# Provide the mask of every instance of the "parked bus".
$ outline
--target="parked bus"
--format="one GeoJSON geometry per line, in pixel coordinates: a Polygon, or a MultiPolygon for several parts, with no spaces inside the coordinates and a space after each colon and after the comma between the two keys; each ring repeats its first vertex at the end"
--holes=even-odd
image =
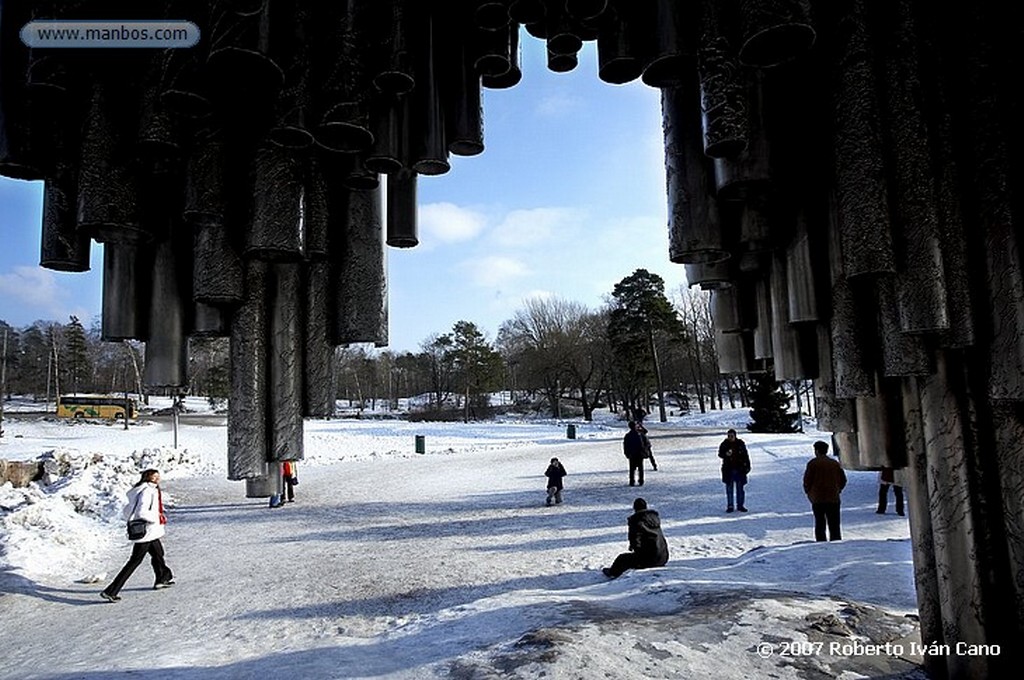
{"type": "Polygon", "coordinates": [[[122,396],[95,396],[61,395],[58,400],[56,413],[58,417],[75,418],[96,418],[119,419],[123,418],[125,414],[126,400],[128,409],[128,417],[133,420],[137,415],[137,406],[134,399],[126,399],[122,396]]]}

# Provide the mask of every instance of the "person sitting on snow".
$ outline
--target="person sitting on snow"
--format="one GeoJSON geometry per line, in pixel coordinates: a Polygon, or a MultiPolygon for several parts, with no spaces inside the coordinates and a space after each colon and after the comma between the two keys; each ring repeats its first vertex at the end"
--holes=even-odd
{"type": "Polygon", "coordinates": [[[602,573],[609,578],[616,578],[629,569],[639,569],[664,566],[669,558],[669,549],[661,528],[659,514],[654,510],[649,509],[644,498],[636,498],[633,503],[634,514],[627,518],[628,530],[629,552],[618,555],[611,566],[602,569],[602,573]]]}

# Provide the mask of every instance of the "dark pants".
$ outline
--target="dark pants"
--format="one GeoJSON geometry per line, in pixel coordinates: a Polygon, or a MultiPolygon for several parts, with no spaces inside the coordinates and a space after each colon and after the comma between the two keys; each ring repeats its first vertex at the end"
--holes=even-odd
{"type": "MultiPolygon", "coordinates": [[[[886,513],[887,505],[888,489],[890,485],[886,484],[880,484],[879,488],[877,513],[882,514],[886,513]]],[[[895,499],[895,509],[897,514],[904,515],[904,498],[902,486],[891,485],[894,491],[895,499]]]]}
{"type": "Polygon", "coordinates": [[[294,486],[293,477],[289,476],[284,478],[285,495],[286,495],[288,501],[294,501],[294,486]]]}
{"type": "Polygon", "coordinates": [[[148,553],[151,558],[151,563],[155,576],[155,584],[167,582],[173,579],[173,574],[166,564],[164,558],[164,551],[161,540],[157,539],[153,541],[134,543],[130,558],[111,583],[104,591],[110,595],[117,595],[123,587],[125,583],[142,562],[148,553]]]}
{"type": "Polygon", "coordinates": [[[607,575],[614,578],[619,576],[629,569],[639,569],[663,566],[666,562],[644,555],[633,552],[627,552],[618,555],[609,569],[607,575]]]}
{"type": "Polygon", "coordinates": [[[825,502],[821,503],[812,503],[812,509],[815,521],[815,537],[816,541],[829,541],[841,540],[840,519],[840,502],[825,502]],[[828,529],[828,537],[826,540],[826,524],[828,529]]]}
{"type": "Polygon", "coordinates": [[[629,458],[629,485],[633,486],[638,482],[641,487],[644,483],[644,458],[629,458]]]}

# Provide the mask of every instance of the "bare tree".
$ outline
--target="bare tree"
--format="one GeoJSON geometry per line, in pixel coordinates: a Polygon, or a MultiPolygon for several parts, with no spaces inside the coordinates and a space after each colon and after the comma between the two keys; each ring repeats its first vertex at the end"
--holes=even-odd
{"type": "Polygon", "coordinates": [[[517,366],[517,380],[520,386],[527,384],[541,388],[547,396],[553,415],[558,416],[558,405],[562,399],[578,401],[586,421],[591,419],[597,396],[606,379],[609,363],[608,345],[604,330],[607,324],[603,315],[592,311],[582,304],[558,298],[536,298],[527,301],[499,330],[498,345],[507,363],[517,366]]]}
{"type": "Polygon", "coordinates": [[[691,382],[696,392],[701,414],[706,412],[706,401],[713,410],[719,381],[718,370],[718,359],[714,341],[714,326],[712,321],[710,305],[710,293],[681,284],[673,298],[674,304],[691,340],[686,349],[687,359],[691,382]]]}

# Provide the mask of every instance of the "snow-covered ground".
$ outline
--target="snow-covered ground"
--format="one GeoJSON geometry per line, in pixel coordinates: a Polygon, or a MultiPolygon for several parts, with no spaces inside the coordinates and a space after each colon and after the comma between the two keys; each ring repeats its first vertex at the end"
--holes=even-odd
{"type": "MultiPolygon", "coordinates": [[[[176,450],[169,419],[122,425],[22,417],[5,419],[0,459],[32,459],[49,452],[61,473],[50,487],[0,488],[0,632],[5,643],[0,678],[185,678],[261,678],[281,674],[296,678],[688,678],[925,677],[913,662],[915,637],[913,572],[906,517],[875,515],[876,473],[852,471],[843,499],[843,542],[816,544],[800,477],[818,434],[744,435],[745,410],[648,422],[659,466],[642,489],[629,487],[621,450],[622,422],[602,413],[597,422],[539,420],[471,423],[411,423],[395,420],[308,421],[296,503],[277,509],[244,496],[244,484],[225,480],[226,428],[222,418],[210,415],[180,419],[176,450]],[[160,468],[170,519],[164,545],[178,585],[154,592],[148,562],[129,581],[120,603],[106,604],[97,595],[129,554],[119,514],[125,492],[145,466],[160,468]],[[667,566],[607,580],[599,570],[626,548],[626,519],[638,494],[660,512],[672,555],[667,566]],[[747,441],[753,464],[745,514],[727,514],[715,451],[730,425],[747,441]],[[568,469],[564,504],[545,508],[543,471],[553,455],[568,469]],[[414,436],[425,436],[426,454],[415,454],[414,436]],[[565,437],[569,422],[576,424],[577,440],[565,437]]],[[[204,411],[199,399],[188,410],[204,411]]]]}

